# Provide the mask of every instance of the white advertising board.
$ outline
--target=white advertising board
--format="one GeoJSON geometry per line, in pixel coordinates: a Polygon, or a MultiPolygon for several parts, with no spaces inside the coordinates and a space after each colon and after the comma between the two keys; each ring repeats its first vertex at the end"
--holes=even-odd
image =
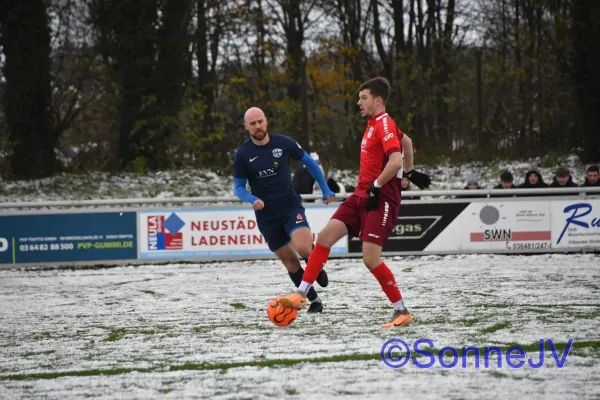
{"type": "MultiPolygon", "coordinates": [[[[138,220],[140,255],[140,259],[221,257],[238,256],[259,256],[272,254],[257,225],[254,211],[250,209],[216,209],[214,210],[164,210],[140,211],[138,220]]],[[[306,208],[306,217],[310,225],[313,235],[314,243],[318,234],[325,226],[335,211],[337,207],[316,206],[306,208]]],[[[334,254],[347,252],[347,239],[343,238],[334,245],[330,251],[334,254]]]]}
{"type": "Polygon", "coordinates": [[[553,247],[560,248],[585,248],[596,249],[600,248],[600,200],[589,199],[588,200],[553,201],[551,205],[552,219],[552,239],[553,247]]]}
{"type": "Polygon", "coordinates": [[[425,252],[448,251],[459,253],[463,251],[482,252],[498,250],[507,251],[532,250],[538,249],[551,248],[551,230],[550,203],[545,201],[504,202],[498,201],[490,202],[475,202],[470,204],[425,248],[425,252]]]}

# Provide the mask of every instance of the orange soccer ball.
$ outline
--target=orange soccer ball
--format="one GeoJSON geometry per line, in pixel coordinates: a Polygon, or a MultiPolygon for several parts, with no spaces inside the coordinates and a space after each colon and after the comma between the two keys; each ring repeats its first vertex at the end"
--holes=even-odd
{"type": "Polygon", "coordinates": [[[298,315],[298,309],[290,307],[285,307],[279,303],[279,297],[278,297],[271,300],[267,308],[267,314],[271,322],[275,325],[281,327],[285,327],[291,325],[296,319],[298,315]]]}

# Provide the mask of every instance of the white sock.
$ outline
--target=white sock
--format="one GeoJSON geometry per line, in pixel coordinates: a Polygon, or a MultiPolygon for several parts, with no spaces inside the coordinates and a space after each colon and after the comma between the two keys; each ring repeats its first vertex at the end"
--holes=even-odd
{"type": "Polygon", "coordinates": [[[405,309],[405,307],[403,303],[403,300],[400,300],[400,301],[393,303],[392,306],[395,311],[401,311],[405,309]]]}
{"type": "Polygon", "coordinates": [[[302,281],[298,288],[299,291],[301,291],[306,294],[308,291],[312,286],[312,285],[304,281],[302,281]]]}

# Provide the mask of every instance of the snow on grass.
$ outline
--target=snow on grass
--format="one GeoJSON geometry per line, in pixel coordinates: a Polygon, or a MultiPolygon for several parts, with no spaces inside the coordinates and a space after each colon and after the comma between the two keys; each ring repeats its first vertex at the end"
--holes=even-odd
{"type": "Polygon", "coordinates": [[[2,270],[0,296],[0,390],[10,398],[115,398],[176,398],[199,397],[225,399],[242,398],[398,398],[399,394],[413,398],[586,398],[600,395],[595,379],[600,371],[600,336],[597,331],[600,324],[600,257],[592,255],[549,255],[529,256],[490,256],[480,255],[391,258],[386,260],[396,275],[406,303],[416,319],[413,325],[392,330],[379,328],[391,316],[391,309],[377,282],[358,259],[335,259],[327,264],[331,284],[326,289],[317,288],[325,305],[325,313],[313,316],[301,310],[298,320],[289,328],[276,328],[266,318],[266,306],[270,299],[293,289],[284,268],[274,260],[218,263],[130,266],[93,270],[2,270]],[[536,344],[541,339],[553,339],[562,355],[569,338],[575,341],[564,368],[558,368],[551,353],[546,351],[544,368],[475,367],[471,356],[467,368],[444,369],[437,362],[432,369],[420,369],[411,364],[397,370],[385,366],[379,356],[383,343],[392,338],[400,338],[410,344],[423,337],[433,341],[437,350],[444,346],[500,346],[505,352],[511,345],[525,346],[528,358],[539,360],[536,344]]]}
{"type": "MultiPolygon", "coordinates": [[[[97,172],[88,172],[78,175],[61,174],[54,177],[31,181],[0,181],[0,198],[1,202],[52,200],[78,200],[124,198],[156,198],[214,196],[232,196],[232,178],[229,171],[218,171],[186,169],[177,171],[162,171],[145,175],[139,175],[127,173],[113,174],[97,172]]],[[[525,173],[531,164],[553,166],[539,167],[546,182],[551,183],[556,168],[560,165],[569,168],[576,183],[582,184],[587,166],[581,164],[576,156],[569,156],[555,163],[541,158],[515,162],[502,162],[457,164],[448,162],[432,166],[416,165],[416,168],[432,176],[433,180],[431,190],[461,189],[465,186],[467,177],[472,174],[478,174],[480,186],[487,188],[499,183],[499,176],[502,170],[508,168],[514,175],[516,184],[523,184],[525,173]]],[[[333,174],[340,184],[356,186],[358,175],[356,171],[342,170],[334,170],[333,174]]]]}

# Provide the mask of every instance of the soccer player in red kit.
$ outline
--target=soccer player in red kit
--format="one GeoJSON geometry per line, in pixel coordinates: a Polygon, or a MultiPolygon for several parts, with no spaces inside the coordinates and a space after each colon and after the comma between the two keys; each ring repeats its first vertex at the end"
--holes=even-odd
{"type": "Polygon", "coordinates": [[[302,282],[297,291],[280,299],[281,305],[297,308],[303,308],[307,305],[306,294],[328,259],[331,246],[346,235],[357,237],[363,242],[363,262],[378,281],[393,306],[394,311],[392,319],[381,327],[406,326],[414,319],[404,304],[393,273],[381,259],[382,247],[394,228],[399,210],[401,197],[400,183],[403,176],[407,176],[413,183],[421,188],[427,188],[432,180],[426,175],[413,170],[413,149],[411,139],[396,127],[395,123],[384,109],[390,93],[390,84],[385,78],[377,77],[363,83],[359,89],[359,104],[361,115],[369,119],[361,144],[360,171],[355,192],[342,203],[323,230],[319,233],[316,246],[311,254],[304,273],[302,282]]]}

